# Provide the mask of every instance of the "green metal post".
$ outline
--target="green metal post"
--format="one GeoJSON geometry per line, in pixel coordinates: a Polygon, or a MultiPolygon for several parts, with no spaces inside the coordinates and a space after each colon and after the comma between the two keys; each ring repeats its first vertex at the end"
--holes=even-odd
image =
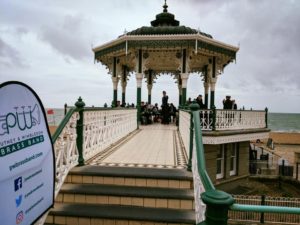
{"type": "Polygon", "coordinates": [[[216,190],[211,190],[205,192],[201,194],[201,197],[203,201],[206,205],[206,213],[205,211],[206,220],[200,223],[200,225],[227,225],[228,217],[228,212],[229,208],[234,202],[234,200],[232,196],[222,191],[216,190]]]}
{"type": "Polygon", "coordinates": [[[122,95],[122,103],[125,107],[126,103],[126,99],[125,92],[123,92],[122,95]]]}
{"type": "Polygon", "coordinates": [[[137,121],[139,124],[141,112],[141,88],[138,87],[137,90],[137,105],[136,103],[137,107],[137,121]]]}
{"type": "Polygon", "coordinates": [[[192,161],[193,151],[194,129],[193,115],[193,111],[199,110],[200,109],[199,104],[198,104],[194,102],[189,106],[189,107],[191,111],[190,114],[191,115],[190,118],[190,139],[189,152],[189,156],[187,168],[188,171],[192,171],[192,161]]]}
{"type": "Polygon", "coordinates": [[[77,122],[76,129],[77,134],[76,143],[78,151],[79,156],[78,161],[78,166],[82,166],[84,165],[83,148],[83,125],[84,127],[83,120],[83,114],[85,103],[83,102],[81,97],[79,97],[77,102],[75,103],[76,109],[77,110],[79,114],[79,118],[77,122]]]}
{"type": "Polygon", "coordinates": [[[148,93],[148,104],[151,104],[151,94],[149,95],[148,93]]]}
{"type": "Polygon", "coordinates": [[[214,105],[212,108],[212,130],[215,131],[216,129],[216,108],[214,105]]]}
{"type": "Polygon", "coordinates": [[[268,128],[268,109],[266,106],[265,111],[265,120],[266,128],[268,128]]]}
{"type": "Polygon", "coordinates": [[[186,102],[186,93],[187,89],[186,88],[182,88],[181,102],[181,105],[185,106],[186,102]]]}
{"type": "Polygon", "coordinates": [[[210,94],[210,109],[211,109],[216,105],[214,104],[215,98],[215,91],[211,91],[210,94]]]}
{"type": "Polygon", "coordinates": [[[208,93],[205,93],[205,102],[204,102],[206,107],[208,108],[209,104],[208,106],[208,96],[209,98],[208,93]]]}
{"type": "Polygon", "coordinates": [[[113,104],[115,108],[117,105],[117,90],[114,90],[113,93],[113,104]]]}
{"type": "Polygon", "coordinates": [[[179,106],[183,105],[182,104],[182,96],[183,95],[179,94],[179,106]]]}
{"type": "MultiPolygon", "coordinates": [[[[265,205],[265,195],[262,195],[261,198],[261,205],[265,205]]],[[[260,218],[260,223],[264,223],[264,214],[262,211],[260,218]]]]}

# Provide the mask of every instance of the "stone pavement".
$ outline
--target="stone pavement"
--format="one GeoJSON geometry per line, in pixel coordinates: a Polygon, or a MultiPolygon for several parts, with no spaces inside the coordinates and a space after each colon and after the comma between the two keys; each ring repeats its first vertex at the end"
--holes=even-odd
{"type": "Polygon", "coordinates": [[[140,126],[140,132],[138,132],[133,136],[130,137],[114,149],[111,153],[104,157],[100,154],[88,163],[91,165],[99,165],[118,166],[141,167],[173,168],[185,168],[186,164],[186,158],[184,154],[178,134],[177,127],[174,125],[151,124],[153,125],[140,126]]]}

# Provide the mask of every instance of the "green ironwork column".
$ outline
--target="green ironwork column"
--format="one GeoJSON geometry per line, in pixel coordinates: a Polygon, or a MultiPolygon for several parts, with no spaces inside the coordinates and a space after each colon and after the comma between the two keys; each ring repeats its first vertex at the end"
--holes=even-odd
{"type": "Polygon", "coordinates": [[[125,106],[126,104],[126,94],[127,78],[127,67],[125,66],[123,66],[122,83],[122,105],[125,106]]]}
{"type": "Polygon", "coordinates": [[[113,85],[113,98],[112,107],[116,107],[117,105],[117,88],[118,84],[117,71],[116,72],[117,68],[117,59],[115,56],[113,59],[113,69],[112,73],[113,73],[112,79],[113,85]]]}
{"type": "Polygon", "coordinates": [[[148,70],[148,74],[147,81],[148,85],[147,83],[148,95],[148,104],[151,104],[152,97],[151,96],[153,84],[153,79],[152,72],[153,72],[152,70],[148,70]]]}
{"type": "Polygon", "coordinates": [[[76,143],[79,155],[78,160],[78,166],[82,166],[86,163],[84,163],[83,150],[83,127],[84,129],[83,118],[84,114],[83,114],[85,103],[83,102],[81,97],[79,97],[77,102],[75,103],[76,109],[77,110],[79,114],[79,118],[77,122],[76,129],[77,134],[76,143]]]}
{"type": "Polygon", "coordinates": [[[182,91],[181,104],[184,106],[186,103],[187,95],[186,97],[187,89],[187,83],[189,75],[187,72],[187,56],[186,49],[183,49],[182,54],[182,68],[180,77],[181,79],[182,85],[182,91]]]}
{"type": "Polygon", "coordinates": [[[217,80],[216,75],[216,57],[213,57],[212,62],[212,78],[210,84],[210,90],[211,88],[210,95],[210,109],[212,109],[215,105],[215,90],[216,78],[217,80]]]}
{"type": "Polygon", "coordinates": [[[136,102],[137,110],[137,119],[138,123],[140,121],[141,109],[141,94],[142,80],[143,76],[142,71],[142,52],[141,48],[138,52],[138,66],[138,72],[136,73],[137,89],[137,104],[136,102]]]}
{"type": "Polygon", "coordinates": [[[179,106],[182,106],[182,83],[181,76],[179,73],[177,81],[178,85],[179,97],[179,106]]]}
{"type": "Polygon", "coordinates": [[[208,74],[208,65],[205,65],[204,68],[204,103],[207,109],[208,107],[209,109],[209,101],[208,103],[209,95],[209,89],[208,74]]]}

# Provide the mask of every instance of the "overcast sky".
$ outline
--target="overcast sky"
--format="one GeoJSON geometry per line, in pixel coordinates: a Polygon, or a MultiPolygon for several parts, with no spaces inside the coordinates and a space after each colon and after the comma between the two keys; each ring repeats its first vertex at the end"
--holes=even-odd
{"type": "MultiPolygon", "coordinates": [[[[87,105],[102,106],[105,102],[111,103],[113,92],[111,79],[106,70],[101,64],[94,64],[92,48],[114,39],[123,34],[125,30],[130,31],[142,26],[149,26],[151,20],[155,20],[155,15],[162,12],[163,0],[91,0],[87,1],[71,0],[46,0],[34,1],[0,0],[0,83],[10,80],[18,80],[30,85],[38,94],[46,107],[63,107],[64,103],[72,106],[78,97],[82,96],[87,105]]],[[[236,101],[239,108],[243,106],[247,109],[263,109],[267,106],[271,112],[300,112],[300,11],[300,0],[168,0],[169,10],[182,25],[188,26],[210,34],[217,40],[240,47],[237,57],[237,62],[229,65],[218,79],[216,87],[216,106],[221,108],[221,102],[225,95],[231,95],[236,101]]],[[[171,77],[165,75],[159,77],[153,89],[153,102],[161,103],[161,91],[166,89],[172,103],[178,104],[178,88],[171,77]]],[[[203,94],[203,84],[199,75],[193,74],[189,77],[188,88],[188,97],[194,98],[199,94],[203,94]]],[[[131,76],[127,88],[127,101],[136,103],[136,84],[135,77],[131,76]]],[[[142,100],[147,100],[146,83],[143,84],[142,100]]],[[[119,100],[121,97],[121,89],[119,85],[119,100]]]]}

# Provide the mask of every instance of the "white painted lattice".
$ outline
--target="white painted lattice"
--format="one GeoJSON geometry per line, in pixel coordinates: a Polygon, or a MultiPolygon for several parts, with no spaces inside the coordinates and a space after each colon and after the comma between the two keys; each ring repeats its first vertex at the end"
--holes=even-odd
{"type": "Polygon", "coordinates": [[[185,151],[187,158],[188,160],[189,158],[189,152],[190,134],[190,120],[191,116],[189,112],[184,111],[180,110],[179,115],[179,129],[180,133],[184,146],[185,151]]]}
{"type": "Polygon", "coordinates": [[[85,160],[87,160],[94,156],[127,135],[131,132],[137,129],[137,121],[136,117],[137,113],[136,109],[127,109],[121,110],[120,110],[84,111],[84,115],[83,144],[83,156],[85,160]]]}
{"type": "Polygon", "coordinates": [[[193,140],[194,144],[193,145],[192,166],[193,177],[194,191],[195,206],[196,224],[197,224],[205,220],[205,214],[206,206],[203,202],[201,198],[201,194],[206,191],[200,177],[198,169],[197,152],[195,139],[195,135],[194,134],[193,140]]]}

